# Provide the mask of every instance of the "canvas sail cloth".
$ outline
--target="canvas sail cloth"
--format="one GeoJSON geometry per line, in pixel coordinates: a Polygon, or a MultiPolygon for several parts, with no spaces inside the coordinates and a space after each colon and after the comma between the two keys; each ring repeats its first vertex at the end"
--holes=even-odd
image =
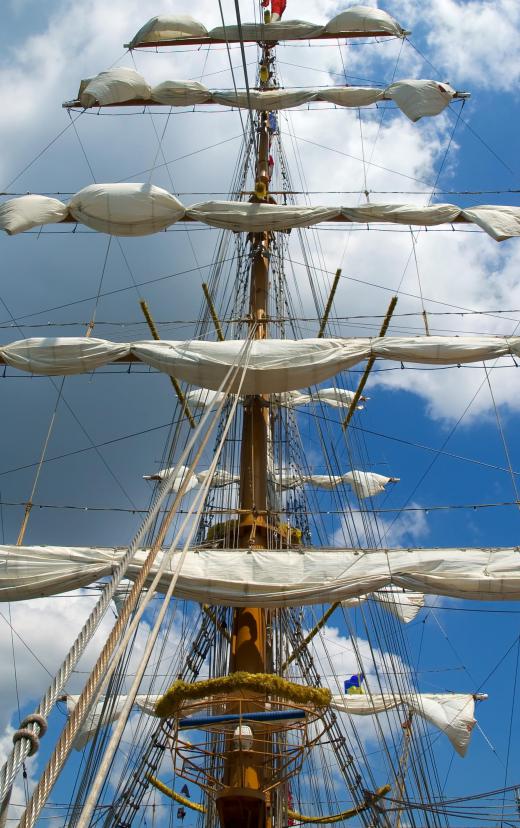
{"type": "Polygon", "coordinates": [[[394,82],[385,89],[368,87],[343,86],[287,89],[257,90],[211,90],[199,82],[188,80],[167,80],[153,87],[135,70],[124,67],[117,67],[100,73],[94,78],[81,81],[77,100],[68,105],[80,104],[84,108],[109,106],[123,103],[162,105],[177,107],[210,103],[264,111],[276,111],[296,107],[313,102],[328,102],[341,107],[355,107],[366,106],[389,99],[411,120],[415,122],[423,117],[438,115],[450,104],[457,92],[448,84],[428,79],[406,79],[394,82]]]}
{"type": "MultiPolygon", "coordinates": [[[[487,548],[363,549],[336,549],[308,548],[281,550],[222,550],[202,549],[188,551],[175,590],[176,597],[201,603],[237,606],[284,607],[336,602],[367,595],[388,586],[423,593],[478,600],[520,600],[520,548],[491,549],[487,548]]],[[[111,574],[126,550],[120,548],[33,546],[21,547],[5,545],[0,547],[0,600],[11,601],[50,596],[83,587],[111,574]]],[[[158,589],[165,592],[177,567],[181,552],[176,550],[166,564],[158,589]]],[[[146,550],[138,550],[125,575],[132,580],[137,577],[146,556],[146,550]]],[[[148,584],[157,569],[153,568],[148,584]]]]}
{"type": "MultiPolygon", "coordinates": [[[[176,476],[172,479],[170,488],[174,492],[178,492],[186,476],[188,476],[185,493],[204,483],[209,475],[210,469],[200,470],[194,473],[190,472],[189,468],[181,465],[176,476]]],[[[240,475],[231,473],[224,469],[216,469],[213,474],[209,485],[212,488],[218,488],[230,485],[240,480],[240,475]]],[[[153,474],[143,476],[144,479],[161,481],[173,473],[174,467],[162,469],[153,474]]]]}
{"type": "MultiPolygon", "coordinates": [[[[472,730],[476,722],[474,715],[475,698],[469,694],[408,694],[396,696],[389,693],[377,695],[364,694],[357,696],[333,696],[332,707],[340,712],[352,715],[373,715],[404,705],[413,713],[425,719],[446,735],[459,755],[464,756],[467,752],[472,730]]],[[[80,750],[94,737],[101,722],[106,726],[119,720],[127,696],[118,696],[106,705],[104,700],[99,701],[87,716],[80,729],[74,743],[75,749],[80,750]]],[[[146,714],[153,716],[156,703],[161,696],[149,695],[136,695],[135,706],[146,714]]],[[[80,696],[70,694],[66,699],[68,714],[72,712],[80,696]]]]}
{"type": "Polygon", "coordinates": [[[396,695],[388,693],[380,694],[363,693],[358,695],[334,695],[331,706],[336,710],[351,715],[372,715],[403,706],[407,707],[410,712],[424,719],[446,734],[457,753],[461,756],[465,756],[470,741],[472,729],[476,723],[474,716],[475,701],[473,695],[452,693],[448,694],[402,694],[396,695]]]}
{"type": "MultiPolygon", "coordinates": [[[[98,701],[89,712],[80,727],[73,744],[75,749],[79,751],[94,737],[102,721],[104,726],[116,722],[120,717],[127,697],[122,695],[111,699],[105,704],[105,700],[98,701]]],[[[155,695],[136,695],[134,703],[135,707],[150,715],[154,715],[155,705],[161,696],[155,695]]],[[[76,706],[80,695],[67,695],[66,699],[67,713],[71,714],[76,706]]]]}
{"type": "Polygon", "coordinates": [[[380,9],[360,5],[351,7],[334,17],[325,25],[316,24],[298,20],[285,20],[270,24],[245,22],[240,26],[215,27],[209,31],[202,23],[187,15],[163,15],[152,17],[136,34],[127,46],[131,49],[144,45],[179,40],[207,38],[211,40],[228,42],[239,41],[257,41],[272,42],[312,38],[325,34],[340,36],[354,33],[377,36],[393,36],[401,38],[409,34],[387,13],[380,9]]]}
{"type": "MultiPolygon", "coordinates": [[[[313,393],[308,393],[298,390],[282,393],[277,396],[276,402],[280,405],[292,408],[301,405],[308,405],[312,403],[323,403],[334,408],[348,408],[354,400],[355,392],[337,387],[316,389],[313,393]]],[[[196,389],[185,393],[185,398],[191,408],[206,410],[218,407],[222,401],[227,395],[223,392],[196,389]]],[[[359,410],[363,410],[364,406],[360,404],[355,407],[359,410]]],[[[369,398],[362,396],[358,399],[364,402],[369,398]]]]}
{"type": "Polygon", "coordinates": [[[310,227],[322,222],[341,221],[366,224],[373,223],[392,223],[404,225],[434,226],[461,221],[477,225],[495,240],[500,241],[520,235],[520,207],[487,205],[464,208],[450,204],[437,204],[426,206],[411,204],[369,204],[355,207],[286,205],[225,201],[212,201],[195,204],[187,208],[172,194],[160,187],[142,183],[106,183],[89,185],[75,194],[67,204],[52,198],[31,194],[8,200],[0,204],[0,228],[12,235],[43,225],[57,223],[67,220],[81,223],[96,231],[118,236],[141,236],[159,232],[184,219],[238,232],[278,231],[301,227],[310,227]]]}
{"type": "Polygon", "coordinates": [[[159,371],[210,390],[220,390],[231,367],[240,368],[226,391],[235,392],[240,387],[244,394],[268,394],[290,391],[319,384],[327,379],[370,358],[430,365],[455,365],[487,360],[509,355],[520,356],[520,337],[478,336],[458,337],[424,336],[420,337],[397,337],[284,340],[258,340],[248,344],[239,340],[217,342],[195,341],[179,342],[166,340],[117,343],[91,337],[31,338],[0,346],[0,362],[22,371],[43,375],[70,375],[87,373],[117,360],[135,359],[159,371]]]}
{"type": "Polygon", "coordinates": [[[358,470],[353,470],[342,475],[336,476],[327,474],[323,475],[316,474],[304,475],[289,471],[276,471],[272,478],[275,484],[284,490],[292,488],[298,485],[309,484],[321,489],[330,490],[342,484],[348,484],[352,489],[359,499],[365,499],[384,492],[386,484],[399,482],[399,478],[389,477],[375,473],[358,470]]]}

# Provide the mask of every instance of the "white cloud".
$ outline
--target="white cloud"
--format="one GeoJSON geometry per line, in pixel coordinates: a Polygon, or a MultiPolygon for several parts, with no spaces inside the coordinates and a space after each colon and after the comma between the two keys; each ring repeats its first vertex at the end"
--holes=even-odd
{"type": "Polygon", "coordinates": [[[469,3],[458,0],[433,0],[426,4],[418,4],[412,0],[396,0],[386,6],[397,16],[402,18],[417,32],[425,32],[429,59],[443,71],[447,71],[452,81],[459,84],[463,81],[473,88],[475,84],[483,88],[515,91],[520,77],[520,59],[518,51],[518,40],[520,33],[520,7],[516,0],[473,0],[469,3]]]}

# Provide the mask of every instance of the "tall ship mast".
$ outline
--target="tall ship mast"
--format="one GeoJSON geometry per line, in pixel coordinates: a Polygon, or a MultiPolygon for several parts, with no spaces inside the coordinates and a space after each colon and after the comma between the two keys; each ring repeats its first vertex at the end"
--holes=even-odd
{"type": "MultiPolygon", "coordinates": [[[[37,287],[19,312],[2,298],[6,319],[0,354],[4,379],[27,417],[10,402],[7,416],[30,432],[34,462],[6,440],[7,497],[2,489],[0,596],[5,603],[6,645],[17,703],[0,776],[0,824],[126,827],[138,824],[270,828],[299,825],[412,826],[516,825],[520,819],[515,757],[518,630],[497,629],[499,614],[518,613],[520,566],[515,530],[519,503],[514,450],[498,397],[496,376],[503,367],[513,389],[520,350],[518,310],[478,309],[435,297],[421,252],[438,233],[479,245],[483,261],[497,241],[513,251],[520,233],[520,207],[502,203],[502,192],[455,191],[441,200],[439,180],[456,142],[469,92],[438,78],[400,78],[397,68],[411,31],[382,8],[346,6],[317,23],[291,18],[281,0],[247,6],[218,7],[219,18],[199,22],[196,8],[152,16],[125,44],[124,59],[111,54],[62,104],[67,123],[5,186],[0,212],[6,260],[31,269],[45,260],[90,290],[87,300],[60,281],[59,297],[37,287]],[[402,393],[411,371],[424,389],[433,376],[467,374],[478,367],[479,385],[451,431],[438,444],[426,445],[412,416],[407,427],[402,393]],[[491,460],[473,443],[460,452],[447,443],[484,386],[503,458],[491,460]],[[435,117],[444,131],[435,182],[425,185],[405,158],[415,123],[433,147],[435,117]],[[381,239],[371,252],[390,271],[398,251],[400,282],[370,283],[370,310],[350,298],[351,285],[368,281],[355,269],[371,258],[361,251],[371,233],[381,239]],[[468,669],[457,638],[444,619],[480,612],[485,670],[468,669]],[[81,157],[70,191],[35,174],[42,156],[60,146],[67,162],[72,140],[81,157]],[[441,465],[456,460],[474,469],[477,493],[486,472],[496,494],[460,501],[460,484],[442,478],[441,465]],[[334,83],[290,83],[314,49],[341,62],[342,76],[323,68],[334,83]],[[352,51],[378,48],[394,59],[390,83],[367,82],[352,51]],[[467,515],[507,509],[512,516],[496,541],[466,521],[467,515]],[[403,496],[400,453],[412,449],[432,455],[403,496]],[[338,117],[359,131],[359,147],[330,148],[327,127],[338,117]],[[424,505],[415,494],[435,464],[447,502],[424,505]],[[55,664],[32,646],[21,619],[38,618],[55,664]],[[389,109],[402,131],[393,161],[373,154],[379,140],[388,152],[393,133],[383,121],[389,109]],[[422,544],[432,512],[466,515],[422,544]],[[382,173],[409,181],[407,193],[372,188],[369,175],[382,173]],[[507,734],[498,750],[479,716],[489,709],[507,734]],[[316,151],[328,151],[331,159],[316,193],[316,151]],[[387,249],[386,234],[406,234],[406,247],[387,249]],[[342,180],[354,163],[360,166],[362,184],[342,180]],[[509,496],[497,494],[499,474],[508,480],[509,496]],[[475,772],[491,756],[500,768],[475,772]],[[510,678],[491,687],[503,664],[510,678]],[[229,190],[217,190],[230,171],[229,190]],[[154,148],[144,151],[144,131],[154,148]]],[[[423,420],[440,415],[432,400],[423,420]]]]}

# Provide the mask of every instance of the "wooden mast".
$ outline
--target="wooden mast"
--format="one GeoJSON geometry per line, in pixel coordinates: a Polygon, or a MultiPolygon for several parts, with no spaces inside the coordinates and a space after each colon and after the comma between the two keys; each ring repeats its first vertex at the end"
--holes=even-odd
{"type": "MultiPolygon", "coordinates": [[[[269,397],[250,395],[244,398],[240,469],[240,503],[241,514],[238,532],[238,547],[243,548],[263,548],[267,546],[269,528],[267,514],[268,505],[267,482],[269,427],[269,397]]],[[[225,789],[216,801],[222,828],[265,828],[269,823],[263,786],[265,740],[262,733],[256,732],[252,751],[230,751],[224,774],[225,789]]],[[[268,673],[266,637],[266,609],[247,607],[234,609],[230,665],[229,672],[268,673]]],[[[250,235],[251,260],[249,318],[249,337],[255,339],[266,339],[268,335],[267,320],[269,288],[269,255],[270,233],[258,232],[250,235]]],[[[269,171],[269,115],[264,112],[259,114],[256,170],[255,201],[266,201],[268,197],[269,171]]],[[[261,68],[268,67],[269,47],[264,45],[261,68]]],[[[242,711],[248,706],[243,703],[242,711]]]]}

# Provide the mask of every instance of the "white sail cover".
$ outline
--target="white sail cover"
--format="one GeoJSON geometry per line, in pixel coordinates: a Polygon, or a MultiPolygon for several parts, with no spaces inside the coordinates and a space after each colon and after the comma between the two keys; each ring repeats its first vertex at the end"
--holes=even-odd
{"type": "Polygon", "coordinates": [[[205,26],[190,16],[186,15],[160,15],[151,18],[136,34],[130,43],[128,48],[133,48],[136,44],[141,43],[157,42],[190,37],[205,37],[208,33],[205,26]]]}
{"type": "Polygon", "coordinates": [[[441,113],[449,104],[455,95],[455,91],[449,84],[441,83],[431,80],[412,80],[399,81],[393,84],[387,89],[387,93],[405,115],[414,122],[426,115],[434,116],[441,113]]]}
{"type": "MultiPolygon", "coordinates": [[[[189,468],[181,465],[178,470],[177,474],[171,479],[171,489],[174,493],[179,491],[184,480],[188,477],[185,492],[186,493],[204,483],[208,477],[210,473],[209,469],[198,471],[194,473],[190,472],[189,468]]],[[[217,488],[226,486],[238,481],[240,479],[238,475],[233,474],[223,469],[216,469],[211,477],[210,487],[217,488]]],[[[173,473],[173,467],[160,470],[153,474],[143,476],[144,479],[161,481],[173,473]]]]}
{"type": "Polygon", "coordinates": [[[353,470],[342,475],[318,474],[299,474],[295,472],[284,470],[276,470],[273,476],[274,483],[283,489],[293,488],[298,485],[309,484],[317,488],[331,490],[342,484],[348,484],[359,499],[365,499],[384,492],[387,484],[391,482],[399,482],[399,478],[389,477],[375,473],[358,470],[353,470]]]}
{"type": "MultiPolygon", "coordinates": [[[[353,401],[355,396],[355,392],[349,390],[336,387],[318,389],[313,393],[305,393],[301,391],[289,391],[278,395],[278,401],[280,405],[295,407],[301,405],[306,405],[320,402],[335,408],[340,408],[349,407],[353,401]]],[[[365,406],[357,404],[356,408],[362,410],[365,406]]],[[[360,396],[359,400],[366,401],[366,396],[360,396]]]]}
{"type": "Polygon", "coordinates": [[[206,410],[218,407],[224,398],[228,395],[223,392],[207,390],[203,388],[199,389],[195,389],[185,393],[185,398],[188,404],[191,409],[197,409],[206,410]]]}
{"type": "Polygon", "coordinates": [[[137,99],[148,100],[151,95],[151,88],[136,70],[124,67],[117,67],[100,73],[94,78],[90,79],[86,85],[82,85],[79,100],[82,106],[87,108],[98,104],[102,106],[137,99]]]}
{"type": "Polygon", "coordinates": [[[220,26],[214,28],[208,33],[211,39],[230,42],[245,41],[254,41],[275,42],[283,40],[295,40],[319,37],[325,28],[321,25],[299,20],[281,20],[269,24],[244,22],[239,29],[238,25],[220,26]]]}
{"type": "MultiPolygon", "coordinates": [[[[374,599],[403,623],[409,623],[415,619],[424,605],[425,597],[423,593],[406,590],[397,589],[393,586],[384,587],[373,593],[369,596],[374,599]]],[[[358,599],[349,599],[341,602],[342,606],[351,607],[354,601],[364,602],[364,598],[358,599]]]]}
{"type": "Polygon", "coordinates": [[[70,213],[74,219],[99,232],[125,236],[147,235],[164,229],[184,216],[185,210],[177,198],[161,188],[152,185],[140,183],[122,183],[120,184],[96,184],[86,187],[73,196],[68,206],[70,213]]]}
{"type": "MultiPolygon", "coordinates": [[[[340,601],[369,594],[389,586],[430,594],[478,600],[520,600],[520,548],[358,549],[301,548],[288,550],[224,550],[204,549],[189,551],[178,580],[175,593],[177,597],[202,603],[241,606],[253,605],[267,607],[308,605],[340,601]]],[[[0,600],[11,601],[50,596],[85,586],[111,574],[126,550],[118,548],[35,546],[22,547],[3,545],[0,549],[0,600]]],[[[176,551],[167,563],[158,591],[166,591],[181,553],[176,551]]],[[[145,557],[145,551],[139,550],[126,573],[128,578],[135,579],[145,557]]]]}
{"type": "MultiPolygon", "coordinates": [[[[115,698],[99,700],[91,709],[80,727],[73,744],[76,750],[81,751],[85,746],[95,735],[101,721],[106,725],[116,722],[120,718],[127,696],[118,696],[115,698]]],[[[154,715],[155,705],[161,696],[155,695],[136,695],[134,705],[148,715],[154,715]]],[[[80,695],[67,695],[66,699],[67,711],[70,716],[78,702],[80,695]]]]}
{"type": "MultiPolygon", "coordinates": [[[[185,493],[198,486],[198,481],[196,475],[190,471],[189,467],[181,465],[178,470],[176,475],[171,480],[170,489],[175,493],[179,491],[183,482],[186,482],[185,493]]],[[[161,481],[172,474],[174,468],[166,468],[158,471],[158,472],[148,475],[143,475],[144,479],[161,481]]]]}
{"type": "Polygon", "coordinates": [[[189,218],[215,227],[237,231],[260,232],[264,230],[280,230],[299,227],[309,227],[321,222],[330,221],[338,215],[338,208],[278,205],[265,203],[255,204],[244,202],[222,201],[212,201],[193,205],[186,213],[189,218]]]}
{"type": "Polygon", "coordinates": [[[34,194],[8,200],[0,206],[0,228],[13,235],[36,226],[69,219],[82,223],[100,232],[124,236],[140,236],[160,231],[183,219],[201,222],[210,226],[241,232],[277,231],[310,226],[335,220],[357,223],[389,223],[424,226],[433,226],[460,221],[476,224],[498,242],[520,235],[520,207],[493,205],[483,205],[465,209],[449,204],[436,204],[423,207],[415,204],[370,204],[354,207],[287,205],[225,201],[212,201],[195,204],[187,210],[174,195],[159,187],[136,183],[90,185],[74,195],[68,205],[34,194]]]}
{"type": "Polygon", "coordinates": [[[185,81],[181,80],[177,81],[164,81],[151,89],[150,99],[154,102],[173,107],[178,106],[188,106],[205,103],[211,100],[211,92],[202,84],[196,81],[185,81]]]}
{"type": "Polygon", "coordinates": [[[385,491],[385,486],[389,483],[399,482],[399,478],[389,477],[372,472],[368,472],[359,470],[353,470],[342,476],[342,482],[347,482],[360,500],[372,497],[385,491]]]}
{"type": "Polygon", "coordinates": [[[432,80],[404,80],[395,82],[385,89],[379,88],[344,86],[288,89],[280,88],[264,90],[211,90],[199,82],[191,80],[167,80],[151,88],[143,76],[131,68],[117,67],[102,72],[94,78],[81,81],[77,99],[82,107],[107,106],[140,101],[175,107],[211,103],[241,108],[250,108],[260,111],[275,111],[299,106],[316,101],[327,102],[344,107],[354,107],[367,106],[383,100],[393,100],[401,111],[414,122],[425,116],[438,115],[450,103],[456,93],[449,85],[432,80]]]}
{"type": "MultiPolygon", "coordinates": [[[[299,390],[283,392],[277,396],[277,402],[281,405],[291,407],[321,402],[335,408],[342,408],[349,407],[353,400],[355,392],[345,389],[333,387],[320,389],[311,394],[299,390]]],[[[196,389],[185,394],[186,401],[191,408],[204,410],[217,407],[226,395],[222,392],[210,391],[203,389],[196,389]]],[[[357,410],[362,410],[364,405],[356,405],[357,410]]],[[[364,401],[368,399],[361,395],[360,400],[364,401]]]]}
{"type": "Polygon", "coordinates": [[[240,387],[244,394],[265,394],[285,392],[315,385],[371,357],[402,362],[436,365],[455,365],[493,359],[508,355],[520,356],[520,337],[464,336],[458,337],[425,336],[421,337],[399,337],[287,340],[258,340],[248,344],[239,340],[216,342],[197,341],[179,342],[165,340],[128,343],[116,343],[89,337],[34,338],[18,341],[0,347],[0,360],[15,369],[43,375],[68,375],[90,372],[115,360],[133,358],[160,371],[201,387],[217,391],[233,366],[240,369],[230,383],[228,392],[236,392],[240,387]]]}
{"type": "Polygon", "coordinates": [[[381,9],[365,6],[353,6],[329,21],[325,26],[298,20],[282,20],[268,24],[244,22],[240,28],[236,25],[220,26],[209,31],[200,23],[187,16],[173,16],[165,15],[152,18],[137,32],[128,45],[131,49],[141,44],[156,43],[178,39],[209,37],[212,40],[230,42],[243,41],[273,41],[306,39],[326,34],[340,35],[358,34],[403,37],[408,33],[392,17],[381,9]]]}
{"type": "Polygon", "coordinates": [[[31,194],[7,201],[0,204],[0,229],[4,230],[10,235],[14,235],[42,225],[61,222],[68,216],[67,206],[57,199],[44,196],[31,194]]]}
{"type": "Polygon", "coordinates": [[[340,35],[341,33],[356,32],[384,34],[389,34],[398,37],[404,37],[407,33],[388,13],[381,9],[370,6],[356,5],[349,8],[331,19],[324,29],[327,33],[340,35]]]}
{"type": "Polygon", "coordinates": [[[363,693],[354,695],[333,695],[332,707],[340,712],[352,715],[372,715],[403,706],[407,707],[410,712],[421,717],[446,734],[457,753],[461,756],[465,756],[470,741],[472,729],[476,723],[474,716],[475,701],[473,695],[453,693],[437,694],[412,693],[395,695],[390,693],[378,694],[363,693]]]}

